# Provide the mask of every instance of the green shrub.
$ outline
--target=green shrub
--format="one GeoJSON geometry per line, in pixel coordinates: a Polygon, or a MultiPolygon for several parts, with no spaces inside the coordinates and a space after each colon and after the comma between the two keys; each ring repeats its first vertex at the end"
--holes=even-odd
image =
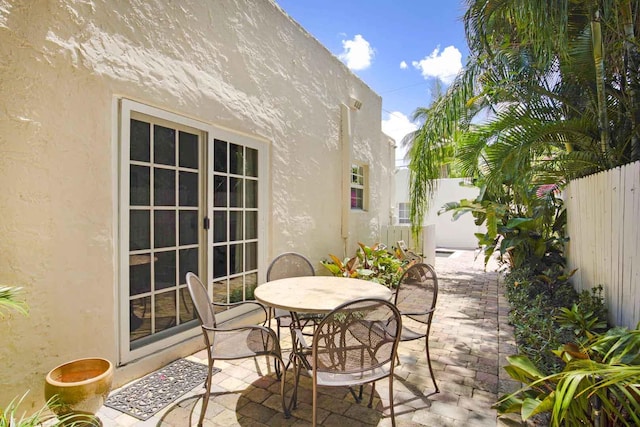
{"type": "Polygon", "coordinates": [[[519,269],[514,269],[505,276],[506,296],[511,306],[509,320],[513,327],[519,354],[524,355],[541,371],[549,374],[558,372],[563,369],[564,362],[554,355],[553,351],[568,343],[584,341],[590,332],[602,331],[606,324],[606,311],[602,298],[602,287],[596,288],[590,292],[585,290],[579,295],[568,281],[569,276],[558,270],[547,269],[544,273],[533,274],[530,268],[524,267],[519,269]]]}
{"type": "Polygon", "coordinates": [[[375,282],[386,286],[390,288],[395,288],[402,274],[413,262],[406,259],[399,258],[397,254],[389,252],[385,246],[378,243],[371,246],[364,245],[363,243],[358,243],[359,247],[353,257],[341,260],[334,255],[329,255],[332,260],[322,260],[321,264],[330,271],[332,275],[339,277],[345,277],[358,278],[375,282]]]}

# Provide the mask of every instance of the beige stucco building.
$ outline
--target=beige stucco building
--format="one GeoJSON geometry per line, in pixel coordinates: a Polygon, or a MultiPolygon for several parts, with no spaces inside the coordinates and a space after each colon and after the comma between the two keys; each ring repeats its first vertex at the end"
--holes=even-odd
{"type": "Polygon", "coordinates": [[[317,263],[329,254],[353,253],[358,241],[376,242],[381,225],[389,225],[392,200],[394,151],[390,139],[381,133],[381,98],[270,0],[152,0],[34,1],[0,0],[0,284],[22,286],[32,314],[0,319],[0,407],[30,388],[32,404],[42,403],[43,377],[55,365],[80,357],[102,356],[117,365],[116,386],[203,346],[184,284],[184,272],[195,269],[206,280],[215,299],[224,300],[241,296],[263,281],[269,260],[283,251],[300,251],[317,263]]]}

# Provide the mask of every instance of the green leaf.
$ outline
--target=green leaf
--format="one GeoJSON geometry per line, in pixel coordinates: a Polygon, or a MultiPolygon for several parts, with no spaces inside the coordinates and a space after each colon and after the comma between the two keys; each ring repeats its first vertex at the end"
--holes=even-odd
{"type": "Polygon", "coordinates": [[[507,223],[506,227],[512,228],[516,228],[524,224],[526,224],[531,222],[534,220],[531,218],[511,218],[507,223]]]}

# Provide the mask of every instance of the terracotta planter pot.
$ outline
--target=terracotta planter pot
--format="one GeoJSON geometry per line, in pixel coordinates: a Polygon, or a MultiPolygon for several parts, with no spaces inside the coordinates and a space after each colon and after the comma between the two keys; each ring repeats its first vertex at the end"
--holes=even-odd
{"type": "MultiPolygon", "coordinates": [[[[106,359],[98,358],[86,358],[71,361],[54,368],[47,374],[45,384],[45,397],[48,401],[56,394],[58,398],[58,405],[50,409],[59,417],[71,415],[85,416],[87,415],[94,416],[104,403],[111,389],[114,370],[112,363],[106,359]]],[[[94,421],[87,424],[102,424],[96,417],[94,421]]],[[[69,422],[78,421],[79,417],[73,417],[69,422]]]]}

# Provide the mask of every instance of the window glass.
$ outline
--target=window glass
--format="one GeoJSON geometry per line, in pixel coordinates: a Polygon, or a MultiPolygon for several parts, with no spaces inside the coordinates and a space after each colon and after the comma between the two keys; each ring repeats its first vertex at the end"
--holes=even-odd
{"type": "Polygon", "coordinates": [[[365,200],[366,178],[365,171],[365,167],[361,165],[352,165],[351,170],[351,200],[350,204],[352,209],[359,210],[364,210],[366,201],[365,200]]]}
{"type": "Polygon", "coordinates": [[[135,161],[150,162],[150,125],[151,124],[133,119],[130,122],[130,159],[135,161]]]}
{"type": "Polygon", "coordinates": [[[154,139],[153,144],[154,150],[154,163],[173,166],[176,164],[175,157],[176,156],[175,149],[175,139],[176,133],[175,129],[168,128],[160,125],[154,125],[154,139]]]}
{"type": "Polygon", "coordinates": [[[198,162],[199,158],[198,153],[198,136],[194,134],[181,131],[179,133],[179,166],[182,167],[196,169],[198,168],[198,162]]]}
{"type": "Polygon", "coordinates": [[[410,211],[410,207],[409,203],[399,203],[398,208],[398,222],[401,224],[405,224],[410,223],[409,215],[410,211]]]}

